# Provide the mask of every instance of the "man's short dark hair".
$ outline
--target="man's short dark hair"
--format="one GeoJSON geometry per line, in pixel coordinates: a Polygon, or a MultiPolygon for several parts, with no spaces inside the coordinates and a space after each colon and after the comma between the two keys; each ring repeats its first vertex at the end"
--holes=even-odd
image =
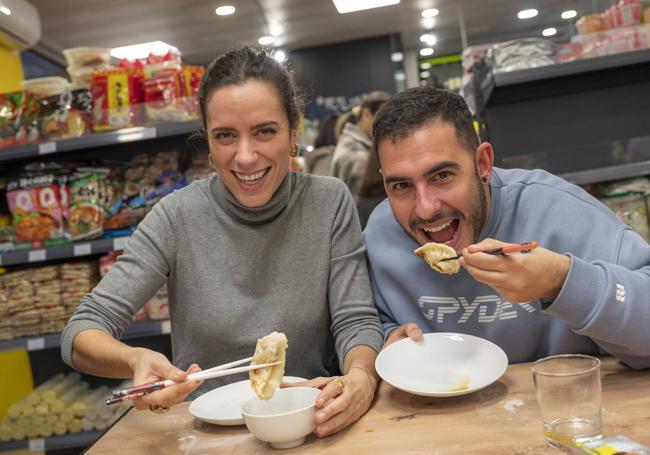
{"type": "Polygon", "coordinates": [[[376,153],[379,157],[379,143],[388,137],[394,143],[410,135],[417,129],[433,121],[438,120],[453,125],[459,143],[473,153],[479,145],[478,137],[473,125],[472,115],[466,102],[461,96],[445,90],[423,87],[418,87],[403,91],[394,96],[380,108],[374,120],[373,127],[373,138],[376,153]]]}

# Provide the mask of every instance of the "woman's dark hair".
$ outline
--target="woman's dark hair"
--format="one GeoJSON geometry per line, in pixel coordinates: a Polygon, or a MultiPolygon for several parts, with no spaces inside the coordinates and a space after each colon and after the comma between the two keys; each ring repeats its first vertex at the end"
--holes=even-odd
{"type": "Polygon", "coordinates": [[[290,71],[264,51],[259,51],[246,46],[239,49],[231,51],[215,59],[209,64],[201,81],[198,93],[198,98],[202,121],[203,133],[207,132],[206,105],[209,97],[213,91],[226,86],[243,84],[251,79],[266,82],[274,86],[281,100],[291,128],[297,127],[300,115],[299,100],[293,78],[290,71]]]}
{"type": "Polygon", "coordinates": [[[336,145],[337,142],[336,137],[336,126],[339,115],[337,114],[332,114],[321,121],[319,128],[319,132],[317,137],[315,140],[314,145],[316,148],[325,146],[336,145]]]}

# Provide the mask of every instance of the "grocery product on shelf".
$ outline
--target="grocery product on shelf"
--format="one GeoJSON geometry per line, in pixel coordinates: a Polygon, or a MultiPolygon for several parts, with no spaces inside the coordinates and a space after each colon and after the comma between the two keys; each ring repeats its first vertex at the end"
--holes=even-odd
{"type": "Polygon", "coordinates": [[[105,175],[92,171],[87,173],[81,172],[74,175],[70,181],[70,205],[68,215],[68,222],[71,240],[99,238],[102,234],[106,215],[105,206],[101,203],[106,200],[107,183],[105,179],[105,175]]]}
{"type": "Polygon", "coordinates": [[[489,49],[486,57],[495,72],[506,72],[555,64],[555,44],[549,40],[534,38],[526,38],[495,44],[489,49]]]}
{"type": "Polygon", "coordinates": [[[618,216],[621,221],[627,224],[647,241],[650,243],[650,213],[647,206],[650,202],[650,179],[646,178],[636,178],[600,185],[600,191],[604,197],[600,199],[606,205],[618,216]]]}
{"type": "MultiPolygon", "coordinates": [[[[19,402],[11,405],[8,410],[6,418],[0,422],[0,441],[21,440],[27,438],[42,438],[69,433],[104,429],[110,425],[132,406],[128,401],[109,407],[105,406],[104,401],[108,389],[105,385],[91,390],[89,384],[81,379],[79,373],[71,372],[66,375],[58,374],[39,386],[19,402]]],[[[132,381],[124,381],[116,387],[120,388],[128,387],[132,381]]]]}
{"type": "Polygon", "coordinates": [[[37,97],[24,91],[20,91],[0,94],[0,148],[36,142],[40,141],[40,135],[38,125],[38,121],[40,109],[40,104],[37,97]]]}

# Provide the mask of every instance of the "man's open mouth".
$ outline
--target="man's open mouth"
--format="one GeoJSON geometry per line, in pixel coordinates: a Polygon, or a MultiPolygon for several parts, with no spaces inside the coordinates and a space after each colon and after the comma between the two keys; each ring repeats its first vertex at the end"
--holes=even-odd
{"type": "Polygon", "coordinates": [[[459,227],[459,218],[451,218],[435,225],[424,226],[419,228],[428,239],[431,242],[447,244],[455,238],[459,227]]]}

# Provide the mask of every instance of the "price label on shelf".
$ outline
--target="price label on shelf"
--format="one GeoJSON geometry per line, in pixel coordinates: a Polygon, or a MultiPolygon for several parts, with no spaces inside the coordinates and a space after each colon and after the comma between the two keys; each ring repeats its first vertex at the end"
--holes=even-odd
{"type": "Polygon", "coordinates": [[[41,143],[40,142],[38,151],[39,155],[43,155],[56,152],[57,148],[57,143],[55,142],[44,142],[46,143],[41,143]]]}
{"type": "Polygon", "coordinates": [[[44,261],[46,258],[46,250],[44,249],[39,249],[37,250],[30,250],[28,254],[28,262],[37,262],[44,261]]]}
{"type": "Polygon", "coordinates": [[[90,255],[91,253],[91,244],[89,243],[83,243],[81,244],[74,244],[73,249],[73,254],[75,257],[79,256],[83,256],[90,255]]]}
{"type": "Polygon", "coordinates": [[[30,439],[29,442],[29,451],[36,452],[41,452],[45,451],[45,439],[39,438],[41,439],[30,439]]]}
{"type": "Polygon", "coordinates": [[[113,239],[113,250],[117,251],[119,250],[123,250],[128,237],[118,237],[113,239]]]}
{"type": "Polygon", "coordinates": [[[42,336],[38,338],[31,338],[27,340],[27,350],[30,351],[43,350],[45,347],[45,340],[42,336]]]}

